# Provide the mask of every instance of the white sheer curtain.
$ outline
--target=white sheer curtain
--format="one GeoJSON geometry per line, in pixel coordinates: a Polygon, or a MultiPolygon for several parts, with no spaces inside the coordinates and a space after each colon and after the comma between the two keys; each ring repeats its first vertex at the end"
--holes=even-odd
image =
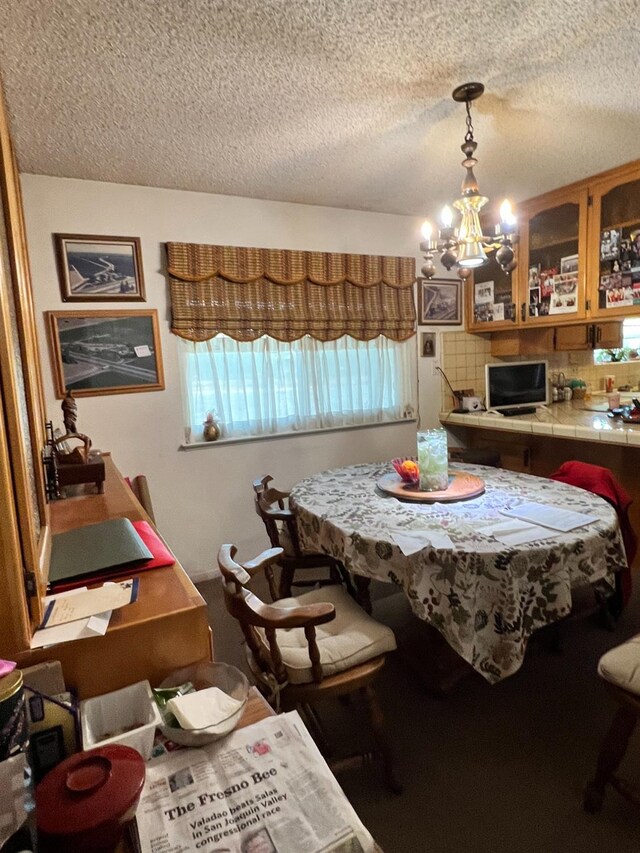
{"type": "Polygon", "coordinates": [[[269,435],[288,432],[392,421],[413,415],[416,410],[416,346],[415,337],[399,343],[382,336],[370,341],[360,341],[347,336],[331,342],[322,342],[307,336],[293,342],[284,343],[266,336],[252,342],[239,342],[223,334],[201,343],[179,340],[185,391],[186,425],[194,441],[198,441],[202,433],[202,424],[208,412],[213,412],[224,437],[269,435]]]}

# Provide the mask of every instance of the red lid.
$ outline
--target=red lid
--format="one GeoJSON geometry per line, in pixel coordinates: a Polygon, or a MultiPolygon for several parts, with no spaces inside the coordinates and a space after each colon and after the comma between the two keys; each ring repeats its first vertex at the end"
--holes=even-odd
{"type": "Polygon", "coordinates": [[[51,835],[63,835],[85,831],[121,818],[137,801],[141,793],[145,777],[145,761],[137,751],[127,746],[112,744],[75,754],[65,760],[46,775],[35,791],[37,823],[40,830],[51,835]]]}

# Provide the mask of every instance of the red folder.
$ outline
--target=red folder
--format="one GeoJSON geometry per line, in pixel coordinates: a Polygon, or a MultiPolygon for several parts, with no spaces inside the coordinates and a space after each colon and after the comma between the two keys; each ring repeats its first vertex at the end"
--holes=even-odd
{"type": "Polygon", "coordinates": [[[177,561],[175,557],[148,522],[144,521],[134,521],[132,523],[136,531],[153,556],[150,560],[118,565],[89,574],[52,583],[51,586],[57,593],[100,581],[109,580],[141,572],[153,568],[158,568],[174,564],[177,561]]]}

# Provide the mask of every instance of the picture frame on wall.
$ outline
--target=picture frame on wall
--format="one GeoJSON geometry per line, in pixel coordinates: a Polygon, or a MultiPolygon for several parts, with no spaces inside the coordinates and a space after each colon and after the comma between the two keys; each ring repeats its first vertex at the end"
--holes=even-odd
{"type": "Polygon", "coordinates": [[[462,284],[459,280],[447,279],[432,279],[418,278],[418,325],[458,325],[462,322],[461,297],[462,284]]]}
{"type": "Polygon", "coordinates": [[[70,389],[76,397],[163,390],[164,380],[157,310],[86,310],[45,312],[52,362],[56,395],[61,400],[70,389]]]}
{"type": "Polygon", "coordinates": [[[432,332],[421,332],[421,357],[436,357],[437,353],[436,348],[436,333],[432,332]]]}
{"type": "Polygon", "coordinates": [[[67,302],[134,301],[146,301],[142,262],[141,243],[140,238],[57,233],[53,234],[62,301],[67,302]]]}

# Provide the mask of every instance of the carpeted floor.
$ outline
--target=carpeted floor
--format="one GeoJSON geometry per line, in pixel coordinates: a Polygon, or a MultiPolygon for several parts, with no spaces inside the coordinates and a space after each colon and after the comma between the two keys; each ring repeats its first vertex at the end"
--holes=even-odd
{"type": "MultiPolygon", "coordinates": [[[[444,699],[430,697],[398,653],[391,655],[377,685],[404,791],[399,797],[388,794],[377,774],[355,769],[338,777],[343,789],[385,853],[591,853],[640,853],[640,812],[613,791],[608,791],[602,812],[592,817],[581,808],[581,790],[594,769],[598,748],[616,709],[595,673],[600,654],[640,631],[640,587],[612,634],[587,619],[564,624],[561,629],[561,653],[550,652],[542,642],[532,642],[523,668],[514,676],[492,687],[474,672],[458,683],[444,699]]],[[[199,587],[209,606],[216,658],[245,668],[238,627],[224,609],[220,581],[209,581],[199,587]]],[[[357,703],[344,707],[335,702],[322,715],[337,751],[362,735],[357,703]]],[[[389,588],[378,585],[373,614],[401,634],[413,619],[403,593],[388,594],[389,588]]],[[[640,783],[640,728],[620,771],[640,783]]]]}

